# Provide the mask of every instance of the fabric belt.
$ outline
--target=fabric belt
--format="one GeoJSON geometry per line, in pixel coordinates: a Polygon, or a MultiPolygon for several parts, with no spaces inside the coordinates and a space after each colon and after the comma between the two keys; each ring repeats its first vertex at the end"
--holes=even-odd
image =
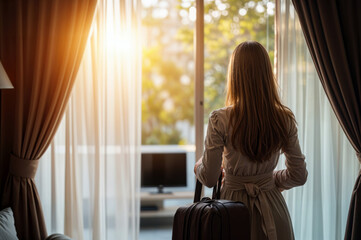
{"type": "Polygon", "coordinates": [[[273,172],[252,176],[235,176],[228,173],[225,174],[225,188],[232,191],[236,191],[245,190],[249,198],[250,205],[248,206],[252,216],[254,208],[258,210],[260,214],[263,219],[262,225],[262,229],[265,234],[269,240],[277,240],[277,236],[276,229],[272,212],[267,199],[264,192],[272,190],[276,187],[274,181],[273,176],[273,172]]]}
{"type": "Polygon", "coordinates": [[[33,179],[35,177],[39,162],[39,158],[38,160],[33,160],[23,159],[11,154],[10,159],[10,170],[9,168],[10,174],[11,174],[15,176],[27,178],[31,178],[33,179]]]}

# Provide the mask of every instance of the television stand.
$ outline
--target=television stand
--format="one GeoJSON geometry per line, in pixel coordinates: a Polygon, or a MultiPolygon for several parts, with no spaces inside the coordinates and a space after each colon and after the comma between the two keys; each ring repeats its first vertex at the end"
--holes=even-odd
{"type": "Polygon", "coordinates": [[[158,194],[147,192],[141,192],[140,196],[141,202],[141,207],[142,211],[140,213],[140,218],[156,218],[169,217],[173,217],[176,211],[179,206],[164,206],[164,201],[174,199],[172,200],[188,199],[191,204],[194,196],[193,190],[192,192],[174,192],[171,194],[164,193],[158,194]]]}
{"type": "Polygon", "coordinates": [[[164,191],[164,186],[163,185],[159,185],[158,187],[157,185],[157,192],[150,192],[150,194],[172,194],[172,192],[168,191],[164,191]]]}

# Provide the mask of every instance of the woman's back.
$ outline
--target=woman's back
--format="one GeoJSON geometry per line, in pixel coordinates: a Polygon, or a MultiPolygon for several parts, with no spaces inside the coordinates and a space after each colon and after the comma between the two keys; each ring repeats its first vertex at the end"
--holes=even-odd
{"type": "Polygon", "coordinates": [[[292,225],[286,204],[279,190],[287,189],[304,184],[307,178],[307,173],[305,161],[298,142],[297,129],[291,120],[289,130],[289,137],[286,146],[281,150],[274,152],[268,160],[260,162],[251,160],[239,151],[234,149],[230,136],[233,130],[229,123],[229,119],[231,107],[227,107],[213,111],[209,119],[203,162],[197,169],[197,177],[204,184],[210,187],[214,185],[220,173],[220,167],[221,163],[225,172],[225,180],[222,188],[221,199],[235,200],[244,202],[250,210],[252,218],[252,239],[272,239],[285,240],[293,239],[293,234],[292,225]],[[274,171],[277,164],[281,151],[283,151],[286,157],[286,163],[287,169],[278,171],[274,171]]]}

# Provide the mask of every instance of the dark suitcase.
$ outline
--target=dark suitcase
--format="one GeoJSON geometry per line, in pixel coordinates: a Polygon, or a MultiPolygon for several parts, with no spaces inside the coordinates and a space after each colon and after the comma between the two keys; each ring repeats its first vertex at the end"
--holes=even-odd
{"type": "Polygon", "coordinates": [[[212,199],[206,197],[200,200],[202,185],[197,179],[194,199],[194,203],[188,207],[182,207],[178,208],[175,214],[173,224],[172,240],[246,240],[250,239],[250,215],[247,207],[242,202],[238,202],[226,200],[219,200],[220,196],[220,189],[222,178],[221,175],[216,186],[214,186],[212,199]]]}

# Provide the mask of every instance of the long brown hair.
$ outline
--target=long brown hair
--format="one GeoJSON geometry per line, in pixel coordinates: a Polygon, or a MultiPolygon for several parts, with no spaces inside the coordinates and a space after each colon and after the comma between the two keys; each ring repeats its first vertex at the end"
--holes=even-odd
{"type": "Polygon", "coordinates": [[[226,105],[231,107],[230,119],[229,123],[233,128],[231,136],[231,141],[234,148],[250,158],[251,161],[262,162],[270,159],[271,155],[282,148],[287,142],[289,135],[289,124],[293,121],[295,124],[295,119],[293,113],[285,106],[281,102],[278,93],[276,80],[272,71],[272,66],[267,51],[260,43],[253,41],[248,41],[240,44],[236,47],[230,59],[228,70],[226,105]]]}

